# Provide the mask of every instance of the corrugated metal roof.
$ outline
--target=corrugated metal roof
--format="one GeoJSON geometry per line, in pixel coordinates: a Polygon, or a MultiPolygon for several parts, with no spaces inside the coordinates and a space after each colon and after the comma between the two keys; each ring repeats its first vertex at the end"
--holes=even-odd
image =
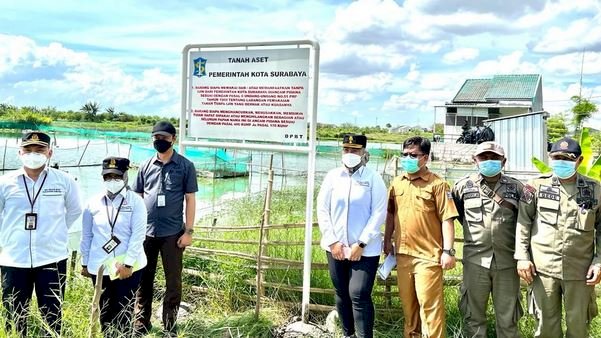
{"type": "Polygon", "coordinates": [[[491,84],[491,79],[467,79],[453,100],[453,102],[486,102],[486,94],[491,84]]]}
{"type": "Polygon", "coordinates": [[[453,103],[462,102],[483,102],[501,100],[523,99],[532,100],[536,95],[536,91],[540,78],[540,74],[515,74],[513,75],[496,75],[491,79],[467,79],[452,101],[453,103]]]}
{"type": "Polygon", "coordinates": [[[538,74],[517,74],[515,75],[495,75],[492,80],[492,84],[486,94],[486,100],[497,99],[532,99],[536,94],[537,85],[540,77],[538,74]]]}

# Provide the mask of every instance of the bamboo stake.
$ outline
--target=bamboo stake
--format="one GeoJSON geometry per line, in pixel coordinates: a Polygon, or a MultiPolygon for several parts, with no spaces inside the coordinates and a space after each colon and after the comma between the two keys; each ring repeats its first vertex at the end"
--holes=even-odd
{"type": "MultiPolygon", "coordinates": [[[[386,294],[385,296],[386,304],[388,308],[392,307],[391,287],[392,283],[391,282],[391,278],[389,278],[385,280],[385,288],[386,294]]],[[[394,177],[398,176],[398,166],[399,158],[397,155],[394,160],[394,177]]],[[[392,184],[392,179],[391,182],[392,184]]]]}
{"type": "Polygon", "coordinates": [[[261,223],[257,264],[257,275],[256,279],[257,285],[257,298],[255,310],[255,318],[258,319],[261,305],[261,298],[264,297],[264,290],[263,285],[264,281],[264,277],[262,273],[263,266],[262,265],[262,258],[265,254],[265,246],[263,242],[265,237],[268,237],[268,233],[263,226],[269,224],[273,178],[273,154],[271,154],[268,175],[268,183],[264,206],[263,219],[261,223]]]}
{"type": "Polygon", "coordinates": [[[93,299],[91,312],[90,323],[90,330],[88,336],[89,338],[93,338],[98,336],[98,328],[100,312],[100,298],[102,291],[102,280],[104,269],[104,265],[101,265],[98,271],[95,286],[93,299]]]}
{"type": "Polygon", "coordinates": [[[87,142],[83,152],[82,153],[82,154],[78,162],[78,166],[80,166],[82,160],[90,143],[90,140],[87,141],[89,142],[87,142]]]}
{"type": "Polygon", "coordinates": [[[6,157],[7,145],[8,139],[6,139],[5,142],[4,152],[2,166],[2,171],[6,170],[5,169],[5,161],[6,157]]]}

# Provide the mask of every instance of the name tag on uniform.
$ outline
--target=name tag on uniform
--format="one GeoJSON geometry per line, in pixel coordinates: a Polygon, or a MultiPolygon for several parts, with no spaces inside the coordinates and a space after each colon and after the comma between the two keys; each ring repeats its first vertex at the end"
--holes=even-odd
{"type": "Polygon", "coordinates": [[[37,228],[37,213],[26,213],[25,216],[25,230],[36,230],[37,228]]]}
{"type": "Polygon", "coordinates": [[[163,194],[159,194],[157,197],[157,207],[164,207],[166,204],[165,195],[163,194]]]}
{"type": "Polygon", "coordinates": [[[104,251],[108,254],[112,253],[115,249],[121,242],[117,237],[113,236],[102,246],[102,247],[104,251]]]}

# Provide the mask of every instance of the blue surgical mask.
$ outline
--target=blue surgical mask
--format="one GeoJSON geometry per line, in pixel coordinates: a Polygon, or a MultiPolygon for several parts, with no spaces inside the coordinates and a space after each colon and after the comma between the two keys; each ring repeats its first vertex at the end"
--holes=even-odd
{"type": "Polygon", "coordinates": [[[575,174],[576,170],[575,166],[576,162],[564,160],[551,160],[551,167],[555,175],[561,179],[567,179],[571,177],[575,174]]]}
{"type": "Polygon", "coordinates": [[[489,177],[493,177],[500,173],[502,169],[502,161],[500,160],[486,160],[484,161],[478,162],[478,168],[480,173],[484,176],[489,177]]]}
{"type": "Polygon", "coordinates": [[[401,165],[402,167],[407,173],[412,174],[416,173],[420,168],[418,163],[420,159],[413,159],[409,157],[402,157],[401,160],[401,165]]]}

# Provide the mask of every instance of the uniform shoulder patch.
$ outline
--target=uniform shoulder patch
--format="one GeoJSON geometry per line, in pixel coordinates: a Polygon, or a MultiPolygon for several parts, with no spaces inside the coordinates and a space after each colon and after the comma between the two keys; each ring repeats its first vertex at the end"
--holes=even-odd
{"type": "Polygon", "coordinates": [[[530,204],[532,201],[536,192],[536,188],[533,186],[529,184],[525,184],[523,187],[522,191],[522,195],[520,199],[522,201],[528,204],[530,204]]]}

